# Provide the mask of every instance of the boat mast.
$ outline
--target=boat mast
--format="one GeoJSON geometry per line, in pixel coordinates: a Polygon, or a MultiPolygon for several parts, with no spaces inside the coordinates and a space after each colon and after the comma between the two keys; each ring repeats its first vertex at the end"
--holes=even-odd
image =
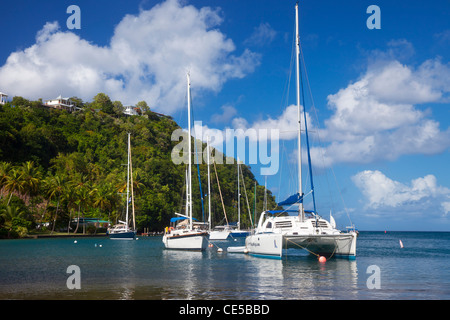
{"type": "Polygon", "coordinates": [[[240,230],[240,181],[239,168],[240,170],[239,163],[239,157],[237,160],[238,179],[238,211],[238,230],[240,230]]]}
{"type": "Polygon", "coordinates": [[[207,136],[207,161],[208,167],[207,165],[208,179],[208,217],[209,231],[211,231],[211,200],[210,181],[210,151],[209,140],[209,136],[207,136]]]}
{"type": "Polygon", "coordinates": [[[130,137],[129,135],[128,146],[128,154],[130,166],[130,176],[131,194],[132,213],[133,221],[133,230],[136,230],[135,215],[134,199],[133,180],[132,160],[131,155],[131,148],[130,137]]]}
{"type": "Polygon", "coordinates": [[[302,178],[301,147],[301,123],[300,100],[300,72],[299,68],[300,42],[299,30],[298,15],[298,2],[295,6],[296,18],[296,76],[297,94],[298,128],[298,183],[299,197],[301,200],[299,203],[299,215],[300,221],[304,221],[303,201],[302,196],[303,198],[302,185],[302,178]]]}
{"type": "Polygon", "coordinates": [[[191,107],[190,103],[191,99],[190,94],[190,75],[191,74],[187,73],[187,89],[188,111],[188,180],[187,199],[189,206],[190,230],[194,229],[193,228],[192,213],[192,191],[191,170],[191,113],[190,109],[191,107]]]}
{"type": "Polygon", "coordinates": [[[130,167],[130,158],[129,154],[130,140],[130,133],[128,133],[128,143],[127,162],[127,187],[126,195],[127,193],[126,211],[126,217],[125,221],[126,223],[126,227],[128,230],[128,225],[129,207],[129,185],[130,167]]]}

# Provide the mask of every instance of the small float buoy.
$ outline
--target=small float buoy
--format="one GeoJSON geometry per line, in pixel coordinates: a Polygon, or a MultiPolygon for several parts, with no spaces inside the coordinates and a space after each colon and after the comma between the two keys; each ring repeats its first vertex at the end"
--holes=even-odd
{"type": "Polygon", "coordinates": [[[213,244],[211,243],[209,243],[208,247],[212,248],[213,246],[213,244]]]}
{"type": "Polygon", "coordinates": [[[136,240],[139,240],[139,238],[136,238],[136,240]]]}
{"type": "Polygon", "coordinates": [[[95,244],[95,248],[96,247],[99,245],[95,244]]]}
{"type": "Polygon", "coordinates": [[[99,246],[100,247],[102,247],[101,243],[99,246]]]}
{"type": "Polygon", "coordinates": [[[217,252],[221,253],[222,251],[223,253],[223,249],[222,248],[218,248],[217,252]]]}
{"type": "Polygon", "coordinates": [[[319,260],[320,263],[325,263],[326,262],[326,258],[323,256],[319,256],[318,260],[319,260]]]}
{"type": "Polygon", "coordinates": [[[76,245],[77,241],[77,240],[75,240],[74,242],[76,245]]]}

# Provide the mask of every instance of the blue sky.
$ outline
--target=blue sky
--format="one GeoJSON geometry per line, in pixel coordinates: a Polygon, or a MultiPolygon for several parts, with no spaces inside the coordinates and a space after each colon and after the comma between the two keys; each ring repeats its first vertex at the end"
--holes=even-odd
{"type": "MultiPolygon", "coordinates": [[[[172,115],[177,122],[186,128],[185,73],[190,70],[196,121],[201,119],[203,134],[209,129],[253,130],[276,129],[281,132],[278,151],[273,149],[272,161],[278,155],[279,165],[275,174],[266,176],[268,187],[280,201],[296,190],[295,141],[295,104],[294,82],[288,87],[294,27],[294,1],[254,0],[154,1],[150,0],[110,1],[27,1],[19,0],[2,3],[0,62],[0,91],[33,99],[75,95],[89,102],[97,92],[105,92],[114,100],[120,100],[126,105],[145,100],[153,110],[172,115]],[[77,4],[81,10],[81,29],[68,30],[66,23],[68,5],[77,4]]],[[[326,217],[331,209],[339,227],[348,225],[347,213],[360,230],[431,230],[450,231],[450,23],[450,4],[446,1],[388,1],[382,0],[300,1],[300,32],[309,81],[315,105],[314,111],[308,98],[305,105],[310,125],[318,210],[326,217]],[[367,6],[377,4],[381,11],[381,29],[367,29],[367,6]]],[[[265,165],[250,163],[260,183],[265,184],[261,169],[265,165]]],[[[225,151],[225,143],[216,142],[216,147],[225,151]]],[[[264,146],[259,136],[258,145],[264,146]]]]}

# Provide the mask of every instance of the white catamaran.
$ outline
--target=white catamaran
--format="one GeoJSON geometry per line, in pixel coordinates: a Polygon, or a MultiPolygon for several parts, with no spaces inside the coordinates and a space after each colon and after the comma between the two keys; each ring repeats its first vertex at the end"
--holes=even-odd
{"type": "Polygon", "coordinates": [[[298,22],[298,3],[295,7],[296,17],[296,75],[298,119],[298,181],[299,191],[280,204],[280,206],[298,204],[298,209],[295,215],[289,215],[292,210],[264,211],[261,215],[255,232],[246,238],[246,250],[253,255],[277,258],[281,258],[284,249],[289,248],[305,249],[314,254],[324,256],[343,256],[353,260],[356,255],[356,244],[357,234],[354,229],[344,233],[337,229],[333,219],[330,214],[331,223],[318,215],[316,211],[313,185],[306,116],[304,111],[305,130],[308,159],[310,168],[311,190],[314,206],[314,211],[308,211],[304,209],[303,202],[301,156],[301,119],[300,96],[300,71],[299,67],[300,45],[298,22]]]}
{"type": "Polygon", "coordinates": [[[133,190],[132,169],[131,156],[131,152],[130,133],[128,133],[128,144],[127,176],[126,199],[126,216],[125,221],[119,220],[119,224],[114,225],[113,227],[108,229],[109,238],[115,240],[133,240],[136,234],[135,227],[134,197],[133,190]],[[129,223],[129,206],[130,200],[132,205],[133,228],[130,228],[129,223]],[[131,200],[130,197],[130,178],[131,180],[131,200]]]}
{"type": "Polygon", "coordinates": [[[187,89],[188,111],[188,170],[186,188],[186,215],[176,214],[180,217],[170,219],[172,223],[177,223],[175,227],[167,227],[162,240],[166,249],[193,250],[199,250],[201,251],[206,249],[208,244],[207,231],[201,229],[198,224],[194,223],[192,215],[192,192],[191,169],[192,166],[191,161],[191,124],[190,113],[191,115],[190,106],[191,101],[190,94],[190,77],[187,73],[187,89]]]}

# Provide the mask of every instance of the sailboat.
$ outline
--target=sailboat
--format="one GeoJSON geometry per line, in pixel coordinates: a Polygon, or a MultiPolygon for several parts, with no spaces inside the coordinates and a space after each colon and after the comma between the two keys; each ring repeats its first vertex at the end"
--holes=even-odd
{"type": "Polygon", "coordinates": [[[191,173],[192,169],[191,158],[191,121],[190,117],[191,113],[190,108],[190,76],[188,72],[187,77],[187,89],[188,111],[188,170],[186,182],[186,214],[184,215],[176,213],[179,217],[172,218],[171,223],[177,223],[175,226],[167,227],[162,240],[166,249],[193,250],[197,250],[201,251],[207,248],[208,241],[207,237],[208,233],[195,223],[192,214],[192,188],[191,173]]]}
{"type": "MultiPolygon", "coordinates": [[[[224,213],[224,217],[227,224],[223,225],[215,226],[213,230],[211,230],[211,226],[208,228],[210,229],[209,234],[209,240],[227,240],[229,236],[232,229],[232,228],[228,222],[228,220],[221,192],[219,181],[219,179],[217,175],[217,171],[215,170],[218,187],[219,192],[221,199],[223,209],[224,213]]],[[[211,224],[211,219],[210,200],[211,198],[209,194],[208,204],[209,202],[209,224],[211,224]]],[[[209,158],[208,159],[208,180],[209,178],[209,158]]],[[[209,151],[209,146],[208,149],[209,151]]],[[[208,155],[209,156],[209,152],[208,155]]]]}
{"type": "Polygon", "coordinates": [[[128,146],[127,174],[126,205],[126,216],[125,221],[119,220],[119,224],[114,225],[113,227],[108,229],[109,238],[115,240],[133,240],[136,234],[135,227],[135,220],[134,201],[133,188],[132,173],[131,152],[130,133],[128,133],[128,146]],[[132,206],[133,228],[130,228],[129,223],[129,205],[131,201],[132,206]],[[130,196],[130,178],[131,180],[131,199],[130,196]]]}
{"type": "MultiPolygon", "coordinates": [[[[210,232],[209,236],[209,240],[224,240],[236,238],[240,238],[245,237],[251,233],[246,230],[241,230],[240,227],[240,164],[238,159],[237,164],[237,181],[238,185],[237,189],[238,193],[237,198],[238,196],[238,221],[234,223],[228,223],[228,219],[224,210],[225,218],[227,223],[224,225],[217,226],[210,232]]],[[[219,188],[220,190],[220,185],[219,188]]]]}
{"type": "Polygon", "coordinates": [[[298,210],[288,210],[264,211],[261,215],[257,227],[252,234],[246,238],[246,248],[249,253],[258,256],[277,258],[282,258],[283,249],[290,248],[303,249],[318,256],[342,256],[354,260],[356,256],[356,244],[357,234],[354,229],[347,232],[342,232],[336,228],[334,219],[330,216],[330,222],[319,216],[316,210],[313,183],[306,117],[304,113],[305,129],[309,167],[309,174],[311,181],[311,192],[314,205],[314,210],[305,210],[303,204],[304,195],[302,190],[301,137],[300,82],[299,58],[300,54],[300,41],[298,27],[298,3],[295,7],[296,25],[296,73],[298,120],[298,130],[297,134],[298,142],[298,192],[284,201],[278,204],[279,206],[298,205],[298,210]]]}
{"type": "Polygon", "coordinates": [[[240,217],[240,163],[238,158],[237,165],[237,169],[238,175],[237,173],[238,189],[238,218],[237,227],[231,230],[230,235],[230,237],[235,238],[240,237],[244,237],[249,236],[250,232],[246,230],[241,230],[240,225],[241,224],[240,217]]]}

